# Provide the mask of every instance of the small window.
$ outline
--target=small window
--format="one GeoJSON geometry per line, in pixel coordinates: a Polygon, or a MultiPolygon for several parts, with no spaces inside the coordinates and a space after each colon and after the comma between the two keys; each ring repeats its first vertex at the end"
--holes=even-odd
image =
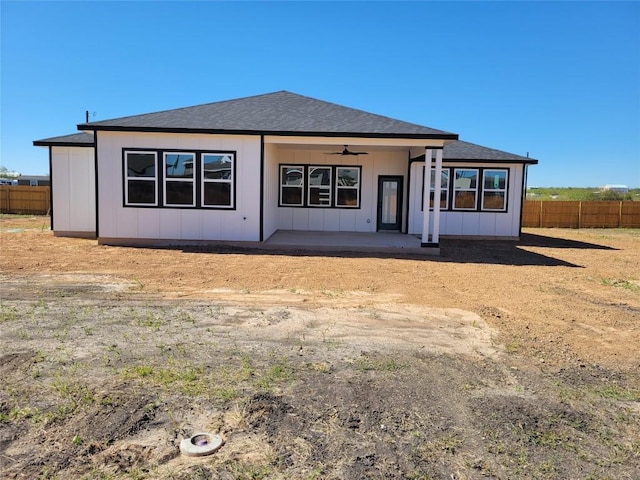
{"type": "Polygon", "coordinates": [[[191,153],[170,153],[164,153],[164,170],[165,174],[164,185],[164,206],[195,206],[195,154],[191,153]]]}
{"type": "Polygon", "coordinates": [[[303,206],[304,173],[304,166],[282,166],[280,170],[280,205],[285,206],[303,206]]]}
{"type": "MultiPolygon", "coordinates": [[[[449,185],[449,173],[448,169],[443,169],[441,172],[440,204],[440,209],[448,209],[449,185]]],[[[431,170],[430,189],[430,209],[433,209],[434,205],[435,189],[435,170],[431,170]]]]}
{"type": "Polygon", "coordinates": [[[234,184],[234,154],[210,153],[203,153],[201,158],[202,166],[202,206],[206,207],[233,208],[234,196],[233,188],[234,184]]]}
{"type": "Polygon", "coordinates": [[[359,208],[360,176],[360,168],[352,167],[336,167],[336,206],[351,208],[359,208]]]}
{"type": "Polygon", "coordinates": [[[453,210],[476,210],[477,206],[478,173],[478,169],[454,169],[453,210]]]}
{"type": "Polygon", "coordinates": [[[313,206],[330,207],[332,203],[331,192],[331,167],[322,167],[310,166],[308,169],[308,205],[313,206]]]}
{"type": "Polygon", "coordinates": [[[499,211],[506,211],[506,195],[508,176],[507,170],[484,170],[483,175],[482,208],[482,210],[499,211]]]}
{"type": "Polygon", "coordinates": [[[157,156],[155,152],[137,152],[125,151],[125,204],[131,206],[154,206],[158,204],[157,190],[157,180],[158,176],[157,165],[157,156]]]}

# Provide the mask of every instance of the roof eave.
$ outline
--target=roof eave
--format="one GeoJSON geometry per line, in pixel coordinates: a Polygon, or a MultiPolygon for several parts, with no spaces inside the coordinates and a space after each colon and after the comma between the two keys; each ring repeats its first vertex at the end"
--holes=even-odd
{"type": "Polygon", "coordinates": [[[219,129],[189,128],[146,127],[124,126],[81,124],[77,125],[78,130],[89,131],[111,131],[134,132],[159,133],[214,134],[241,135],[265,135],[280,136],[323,137],[345,137],[368,138],[394,138],[427,139],[458,140],[458,135],[446,132],[442,133],[425,134],[413,133],[387,133],[365,132],[319,132],[297,131],[241,130],[219,129]]]}
{"type": "Polygon", "coordinates": [[[510,163],[533,164],[538,164],[538,159],[528,158],[495,159],[467,158],[443,158],[444,161],[451,162],[471,162],[496,163],[510,163]]]}
{"type": "Polygon", "coordinates": [[[62,141],[55,141],[37,140],[32,142],[34,146],[45,147],[51,147],[55,146],[62,147],[80,147],[91,148],[95,146],[95,143],[76,142],[62,141]]]}
{"type": "MultiPolygon", "coordinates": [[[[498,164],[518,164],[533,165],[538,164],[538,160],[531,158],[517,158],[493,159],[471,158],[459,158],[447,157],[443,157],[443,162],[454,163],[475,163],[498,164]]],[[[411,162],[424,162],[425,156],[424,154],[419,156],[411,158],[411,162]]]]}

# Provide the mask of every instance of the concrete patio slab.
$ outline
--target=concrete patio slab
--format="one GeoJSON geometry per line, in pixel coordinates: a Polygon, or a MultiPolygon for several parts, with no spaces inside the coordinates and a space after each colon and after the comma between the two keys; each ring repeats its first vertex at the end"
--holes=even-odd
{"type": "Polygon", "coordinates": [[[398,253],[427,255],[439,255],[440,251],[439,247],[422,247],[420,238],[416,236],[394,232],[378,232],[374,233],[346,232],[300,231],[278,230],[261,245],[268,248],[292,248],[298,250],[321,251],[333,252],[340,251],[349,252],[398,253]]]}

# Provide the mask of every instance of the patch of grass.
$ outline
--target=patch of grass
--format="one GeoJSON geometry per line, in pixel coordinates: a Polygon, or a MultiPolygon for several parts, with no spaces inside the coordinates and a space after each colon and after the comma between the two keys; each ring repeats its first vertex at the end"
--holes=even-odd
{"type": "Polygon", "coordinates": [[[601,284],[607,286],[622,288],[634,292],[640,291],[640,285],[637,283],[628,280],[603,278],[601,280],[601,284]]]}
{"type": "Polygon", "coordinates": [[[356,360],[355,365],[357,369],[361,372],[375,371],[376,372],[394,372],[408,367],[408,364],[398,363],[394,358],[381,358],[383,359],[372,358],[365,356],[361,356],[356,360]]]}
{"type": "Polygon", "coordinates": [[[7,305],[1,302],[0,303],[0,323],[10,322],[14,320],[18,317],[18,309],[14,306],[7,305]]]}
{"type": "Polygon", "coordinates": [[[626,389],[621,387],[617,385],[612,385],[606,387],[594,390],[596,391],[594,392],[603,398],[615,400],[620,401],[640,401],[640,391],[635,391],[626,389]]]}
{"type": "Polygon", "coordinates": [[[154,331],[157,331],[163,326],[164,322],[160,317],[152,312],[147,312],[144,316],[140,317],[139,315],[135,315],[134,319],[135,319],[137,325],[146,327],[150,328],[154,331]]]}
{"type": "Polygon", "coordinates": [[[205,393],[209,388],[209,384],[204,375],[204,367],[182,366],[174,364],[163,368],[156,367],[144,364],[133,367],[125,368],[121,372],[124,378],[137,378],[167,389],[176,390],[188,395],[199,395],[205,393]]]}
{"type": "Polygon", "coordinates": [[[330,373],[332,369],[332,365],[326,362],[315,362],[313,363],[307,363],[305,366],[311,370],[313,370],[320,373],[330,373]]]}
{"type": "Polygon", "coordinates": [[[506,353],[510,354],[514,354],[518,352],[520,349],[520,344],[517,342],[510,342],[506,344],[505,344],[504,348],[506,353]]]}
{"type": "Polygon", "coordinates": [[[235,388],[231,386],[226,387],[214,388],[211,393],[212,397],[216,398],[226,403],[236,399],[240,396],[239,391],[235,388]]]}
{"type": "Polygon", "coordinates": [[[28,407],[15,407],[4,413],[0,412],[0,423],[3,422],[16,421],[18,420],[31,418],[38,414],[39,410],[34,408],[28,407]]]}
{"type": "Polygon", "coordinates": [[[265,390],[269,390],[276,385],[292,381],[295,377],[295,372],[293,368],[289,363],[288,359],[284,357],[277,358],[273,358],[275,363],[268,368],[262,375],[260,375],[256,383],[259,387],[265,390]]]}
{"type": "Polygon", "coordinates": [[[95,394],[85,385],[78,384],[74,382],[58,379],[52,383],[52,388],[57,392],[60,397],[70,399],[77,405],[89,405],[95,403],[95,394]]]}
{"type": "Polygon", "coordinates": [[[416,461],[428,460],[443,453],[453,455],[456,453],[457,449],[463,445],[463,441],[455,436],[453,435],[446,435],[432,441],[421,443],[414,447],[411,454],[412,458],[416,461]]]}
{"type": "Polygon", "coordinates": [[[181,324],[184,323],[189,323],[193,325],[195,324],[195,319],[191,313],[187,311],[183,310],[180,309],[176,314],[176,318],[181,324]]]}
{"type": "Polygon", "coordinates": [[[241,378],[245,380],[249,380],[254,373],[249,355],[243,353],[241,356],[241,378]]]}
{"type": "Polygon", "coordinates": [[[101,472],[95,466],[89,473],[80,478],[80,480],[116,480],[113,474],[101,472]]]}
{"type": "Polygon", "coordinates": [[[238,461],[232,461],[225,464],[227,471],[232,474],[232,478],[236,480],[260,480],[268,478],[270,471],[269,465],[258,465],[246,463],[238,461]]]}

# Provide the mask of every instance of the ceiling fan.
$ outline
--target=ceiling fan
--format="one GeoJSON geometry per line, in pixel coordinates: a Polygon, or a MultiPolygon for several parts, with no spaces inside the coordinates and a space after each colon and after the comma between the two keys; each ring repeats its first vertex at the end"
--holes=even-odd
{"type": "Polygon", "coordinates": [[[362,155],[366,155],[369,153],[367,152],[357,152],[348,150],[348,145],[344,145],[345,149],[339,152],[330,152],[326,154],[331,155],[340,155],[345,156],[350,155],[355,156],[362,155]]]}

